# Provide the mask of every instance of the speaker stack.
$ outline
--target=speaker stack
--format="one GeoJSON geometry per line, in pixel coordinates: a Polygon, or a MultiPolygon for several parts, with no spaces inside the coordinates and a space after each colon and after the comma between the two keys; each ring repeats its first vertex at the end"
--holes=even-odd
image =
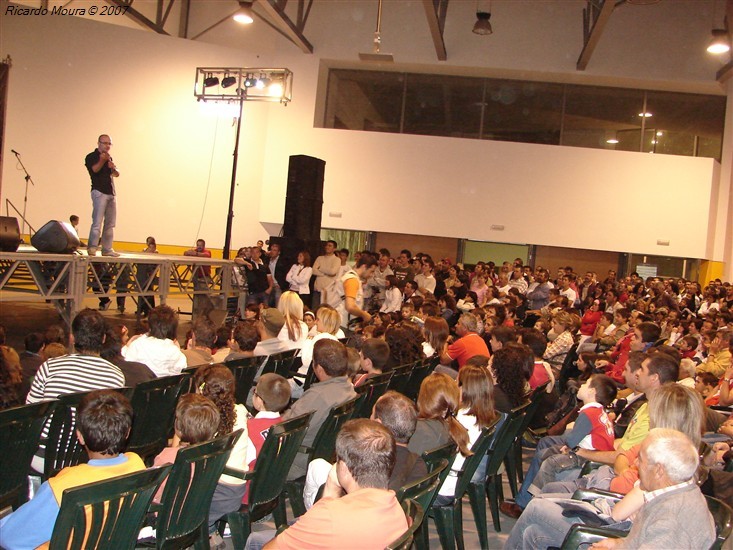
{"type": "Polygon", "coordinates": [[[283,257],[286,261],[296,262],[298,252],[308,250],[311,256],[311,262],[322,253],[322,242],[320,238],[325,166],[325,161],[314,157],[303,155],[290,156],[289,163],[285,212],[282,237],[274,237],[270,238],[270,244],[280,244],[283,257]]]}

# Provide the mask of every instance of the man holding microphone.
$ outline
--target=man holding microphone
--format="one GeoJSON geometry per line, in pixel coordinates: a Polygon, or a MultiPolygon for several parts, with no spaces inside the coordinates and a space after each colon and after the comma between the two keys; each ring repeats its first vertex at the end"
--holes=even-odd
{"type": "Polygon", "coordinates": [[[92,221],[88,244],[88,254],[93,257],[98,250],[101,235],[102,256],[118,257],[119,255],[113,248],[113,232],[116,222],[116,201],[113,177],[119,177],[119,173],[109,153],[112,143],[108,135],[103,134],[99,136],[97,149],[86,156],[85,165],[91,178],[92,187],[91,194],[93,204],[92,221]]]}

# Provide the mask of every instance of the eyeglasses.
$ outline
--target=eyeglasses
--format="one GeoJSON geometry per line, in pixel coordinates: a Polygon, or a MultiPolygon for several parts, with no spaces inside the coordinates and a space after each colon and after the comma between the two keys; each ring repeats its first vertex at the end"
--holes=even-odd
{"type": "Polygon", "coordinates": [[[101,141],[98,143],[105,145],[107,145],[112,146],[112,142],[105,142],[101,141]]]}

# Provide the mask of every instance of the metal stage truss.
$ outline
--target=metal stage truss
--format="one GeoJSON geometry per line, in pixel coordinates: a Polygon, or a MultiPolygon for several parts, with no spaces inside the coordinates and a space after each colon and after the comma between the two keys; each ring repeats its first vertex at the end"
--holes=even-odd
{"type": "Polygon", "coordinates": [[[131,297],[137,301],[143,297],[157,297],[160,304],[165,304],[168,296],[187,296],[192,299],[194,295],[229,297],[238,293],[231,285],[233,262],[226,260],[156,254],[123,254],[119,257],[91,257],[85,254],[54,254],[21,251],[17,252],[0,252],[0,302],[49,302],[53,304],[66,323],[70,324],[75,314],[83,308],[83,300],[90,297],[101,298],[131,297]]]}

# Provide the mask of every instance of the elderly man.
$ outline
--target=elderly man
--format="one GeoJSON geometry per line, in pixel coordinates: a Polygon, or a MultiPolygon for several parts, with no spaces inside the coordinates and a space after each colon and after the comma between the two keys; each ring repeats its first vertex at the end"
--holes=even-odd
{"type": "MultiPolygon", "coordinates": [[[[715,537],[715,528],[704,498],[696,484],[694,477],[699,462],[697,450],[687,436],[677,430],[654,428],[642,444],[639,456],[639,469],[640,487],[643,493],[643,502],[630,503],[628,497],[619,504],[630,505],[638,510],[628,537],[619,539],[606,539],[595,544],[591,548],[598,550],[618,548],[709,548],[715,537]]],[[[541,549],[560,545],[572,525],[582,521],[562,506],[568,501],[548,499],[535,499],[515,525],[505,545],[505,549],[517,549],[524,548],[541,549]]]]}
{"type": "Polygon", "coordinates": [[[336,441],[336,461],[328,477],[322,498],[305,514],[286,530],[274,538],[276,531],[253,532],[246,545],[249,550],[263,548],[262,544],[266,541],[265,549],[314,548],[333,549],[342,548],[361,549],[384,548],[404,533],[407,528],[407,520],[393,492],[387,489],[389,480],[395,461],[395,442],[387,428],[372,420],[360,419],[347,422],[338,434],[336,441]]]}

